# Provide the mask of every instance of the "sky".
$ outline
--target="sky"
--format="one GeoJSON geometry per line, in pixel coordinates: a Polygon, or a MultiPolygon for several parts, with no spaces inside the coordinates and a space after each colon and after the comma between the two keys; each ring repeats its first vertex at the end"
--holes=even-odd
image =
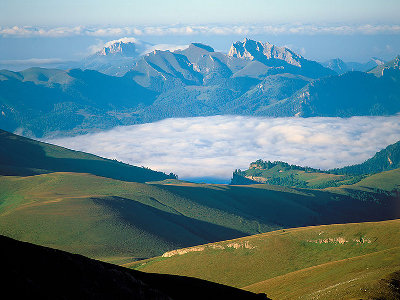
{"type": "Polygon", "coordinates": [[[168,173],[172,172],[178,175],[180,179],[213,183],[228,183],[235,169],[247,169],[250,163],[259,159],[274,161],[278,160],[298,165],[324,169],[339,167],[363,162],[385,147],[400,140],[400,115],[388,117],[317,118],[262,118],[238,116],[222,116],[168,119],[153,123],[119,127],[98,133],[50,140],[48,142],[72,149],[91,153],[139,166],[145,166],[168,173]]]}
{"type": "Polygon", "coordinates": [[[171,44],[180,45],[198,42],[209,44],[217,50],[228,52],[231,44],[246,37],[283,46],[287,46],[307,58],[322,61],[338,57],[348,61],[366,62],[372,57],[378,57],[388,61],[400,53],[400,1],[396,0],[250,0],[243,1],[231,0],[148,0],[144,1],[132,0],[68,0],[0,0],[0,67],[11,65],[22,68],[30,64],[56,63],[79,60],[89,55],[94,45],[125,37],[133,37],[155,44],[171,44]]]}
{"type": "Polygon", "coordinates": [[[125,25],[148,25],[186,23],[198,24],[213,23],[294,23],[298,22],[307,23],[330,23],[334,22],[345,23],[378,23],[383,22],[394,23],[398,22],[398,14],[400,10],[400,2],[396,0],[296,0],[201,0],[148,0],[144,1],[132,0],[41,0],[1,0],[0,5],[0,26],[21,25],[29,25],[33,26],[42,25],[48,26],[73,25],[98,25],[102,24],[125,25]]]}

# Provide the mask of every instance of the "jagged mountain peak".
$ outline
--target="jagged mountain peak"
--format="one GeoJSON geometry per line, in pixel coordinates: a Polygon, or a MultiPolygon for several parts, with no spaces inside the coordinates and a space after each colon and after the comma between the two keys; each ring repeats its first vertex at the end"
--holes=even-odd
{"type": "Polygon", "coordinates": [[[376,63],[377,65],[381,65],[385,64],[385,61],[381,59],[376,57],[372,57],[371,60],[372,61],[376,63]]]}
{"type": "Polygon", "coordinates": [[[277,59],[282,60],[292,65],[296,66],[301,67],[301,62],[304,58],[286,47],[279,47],[267,42],[265,43],[246,38],[242,41],[238,41],[232,44],[228,54],[229,57],[235,57],[245,59],[256,60],[277,59]]]}
{"type": "Polygon", "coordinates": [[[147,43],[142,42],[136,39],[131,37],[129,38],[125,37],[117,40],[113,40],[106,43],[101,50],[95,53],[96,56],[111,56],[132,57],[136,57],[142,53],[146,49],[151,45],[147,43]]]}

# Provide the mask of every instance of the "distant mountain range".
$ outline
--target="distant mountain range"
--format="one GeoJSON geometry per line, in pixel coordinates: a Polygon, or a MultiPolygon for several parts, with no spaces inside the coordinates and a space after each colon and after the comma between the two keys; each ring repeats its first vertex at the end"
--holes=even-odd
{"type": "Polygon", "coordinates": [[[186,48],[173,51],[157,50],[141,55],[150,45],[126,39],[111,42],[87,60],[86,68],[94,68],[104,72],[119,70],[123,76],[109,76],[98,71],[73,69],[66,71],[52,69],[34,68],[19,72],[0,70],[0,128],[36,137],[79,134],[109,128],[119,125],[128,125],[155,121],[171,117],[187,117],[226,114],[279,117],[284,116],[320,116],[347,117],[357,115],[390,115],[400,112],[400,73],[395,62],[384,66],[388,72],[379,77],[362,72],[348,72],[340,75],[316,62],[308,60],[289,49],[247,39],[232,44],[228,54],[217,52],[208,45],[193,43],[186,48]]]}
{"type": "Polygon", "coordinates": [[[297,91],[287,98],[270,106],[260,108],[255,114],[261,116],[289,116],[314,117],[318,116],[331,117],[338,117],[392,115],[400,112],[400,70],[391,68],[391,72],[386,72],[382,77],[377,77],[372,74],[361,72],[350,72],[337,76],[331,76],[313,81],[297,91]]]}
{"type": "Polygon", "coordinates": [[[339,75],[352,71],[358,71],[365,72],[369,71],[378,66],[385,64],[385,62],[381,59],[374,57],[369,60],[369,61],[365,63],[351,62],[345,62],[339,58],[333,59],[330,60],[322,63],[323,66],[333,70],[334,71],[339,75]]]}
{"type": "Polygon", "coordinates": [[[67,71],[52,69],[32,68],[21,72],[13,72],[5,70],[0,71],[0,128],[15,132],[20,132],[26,135],[41,136],[60,133],[83,133],[91,129],[105,129],[120,125],[125,125],[139,122],[134,112],[140,108],[151,105],[154,100],[156,93],[143,87],[126,77],[115,77],[106,75],[96,71],[75,69],[67,71]]]}
{"type": "Polygon", "coordinates": [[[382,76],[389,71],[390,72],[392,72],[394,70],[399,70],[400,68],[400,55],[397,56],[397,57],[390,61],[379,65],[373,69],[368,72],[371,73],[378,77],[382,76]]]}
{"type": "Polygon", "coordinates": [[[117,76],[121,76],[123,75],[132,68],[138,58],[146,52],[153,45],[149,43],[143,42],[133,38],[122,38],[122,39],[111,41],[105,44],[100,50],[86,58],[80,63],[82,69],[92,69],[108,75],[117,76]]]}

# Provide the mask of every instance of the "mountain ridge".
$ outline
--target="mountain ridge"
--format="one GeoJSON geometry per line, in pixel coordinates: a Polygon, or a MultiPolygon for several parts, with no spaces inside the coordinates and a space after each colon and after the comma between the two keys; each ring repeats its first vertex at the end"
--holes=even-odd
{"type": "Polygon", "coordinates": [[[190,117],[232,114],[268,117],[312,117],[316,116],[337,117],[391,115],[400,112],[400,89],[399,85],[400,71],[395,68],[386,69],[385,74],[379,77],[361,72],[348,72],[338,76],[333,71],[303,57],[286,48],[249,40],[233,43],[250,55],[251,59],[226,55],[205,44],[193,43],[186,48],[173,51],[156,50],[138,58],[137,63],[123,76],[109,76],[97,71],[73,69],[66,71],[52,69],[34,68],[20,72],[0,71],[0,129],[23,133],[28,136],[47,137],[82,134],[119,126],[138,124],[176,117],[190,117]]]}
{"type": "Polygon", "coordinates": [[[346,73],[346,72],[355,71],[367,72],[380,65],[384,64],[385,62],[381,59],[374,57],[372,57],[369,61],[364,63],[354,62],[344,62],[342,59],[338,58],[332,59],[328,61],[322,63],[322,65],[333,70],[334,71],[339,75],[346,73]]]}

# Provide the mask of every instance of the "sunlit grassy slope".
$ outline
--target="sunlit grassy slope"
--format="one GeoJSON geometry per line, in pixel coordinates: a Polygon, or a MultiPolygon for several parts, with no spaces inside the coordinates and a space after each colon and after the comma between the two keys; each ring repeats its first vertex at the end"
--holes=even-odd
{"type": "Polygon", "coordinates": [[[0,176],[0,233],[17,239],[81,254],[116,263],[122,263],[157,256],[174,249],[246,236],[284,228],[323,224],[387,220],[400,217],[398,189],[400,170],[394,170],[369,177],[355,185],[343,186],[326,190],[316,190],[263,185],[229,186],[185,183],[174,179],[141,183],[128,181],[146,181],[164,179],[165,175],[146,169],[133,167],[88,154],[34,141],[4,132],[0,132],[0,169],[5,176],[0,176]],[[20,176],[11,176],[14,171],[20,176]]]}
{"type": "Polygon", "coordinates": [[[360,180],[364,177],[360,176],[355,176],[332,174],[313,169],[309,170],[301,169],[290,169],[291,166],[287,167],[283,166],[278,163],[276,166],[266,169],[251,168],[245,171],[236,171],[233,176],[232,184],[247,184],[264,183],[284,186],[295,187],[319,189],[347,184],[351,184],[360,180]]]}
{"type": "Polygon", "coordinates": [[[9,176],[0,176],[0,233],[18,239],[82,254],[116,263],[157,256],[169,250],[266,232],[277,229],[318,224],[322,224],[379,220],[400,217],[400,211],[396,208],[399,201],[395,193],[351,186],[330,191],[320,191],[260,185],[250,186],[237,186],[194,184],[180,182],[149,184],[126,182],[87,174],[60,172],[25,177],[9,176]]]}
{"type": "Polygon", "coordinates": [[[161,257],[125,265],[142,271],[183,275],[196,277],[258,292],[264,292],[273,299],[358,299],[371,297],[383,289],[380,279],[384,278],[396,271],[400,270],[400,240],[398,236],[400,229],[400,220],[315,226],[282,230],[226,241],[184,249],[180,253],[170,252],[161,257]]]}

